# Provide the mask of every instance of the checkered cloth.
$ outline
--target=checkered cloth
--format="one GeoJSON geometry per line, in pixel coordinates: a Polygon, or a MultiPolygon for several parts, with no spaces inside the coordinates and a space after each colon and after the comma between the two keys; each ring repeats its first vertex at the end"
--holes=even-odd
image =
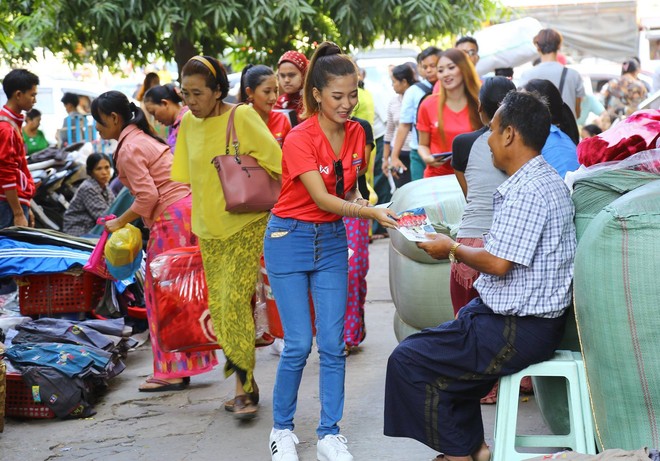
{"type": "Polygon", "coordinates": [[[576,236],[574,222],[574,209],[569,190],[555,170],[539,155],[525,164],[499,187],[494,194],[494,214],[492,227],[485,237],[485,248],[489,253],[514,263],[513,268],[504,277],[482,274],[474,285],[483,300],[494,312],[505,315],[532,316],[555,318],[561,316],[570,303],[570,290],[573,274],[573,265],[576,247],[576,236]]]}

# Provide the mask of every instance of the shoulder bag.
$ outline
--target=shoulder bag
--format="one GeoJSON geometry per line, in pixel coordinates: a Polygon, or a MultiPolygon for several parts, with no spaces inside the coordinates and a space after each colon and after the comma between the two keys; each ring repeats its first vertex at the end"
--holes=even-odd
{"type": "Polygon", "coordinates": [[[277,201],[281,188],[281,182],[275,179],[264,169],[258,163],[255,158],[247,154],[241,155],[239,151],[239,143],[234,122],[235,113],[238,106],[234,106],[231,111],[227,125],[225,154],[213,157],[212,162],[217,171],[226,202],[225,210],[234,213],[261,212],[270,210],[277,201]],[[234,153],[230,154],[230,143],[233,147],[234,153]]]}

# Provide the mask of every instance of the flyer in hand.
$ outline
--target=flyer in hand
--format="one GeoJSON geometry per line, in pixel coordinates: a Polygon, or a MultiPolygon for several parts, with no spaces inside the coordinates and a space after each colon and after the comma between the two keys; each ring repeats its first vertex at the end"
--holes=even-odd
{"type": "Polygon", "coordinates": [[[415,208],[399,213],[397,221],[399,225],[398,231],[402,233],[408,240],[415,242],[422,242],[429,241],[425,234],[433,234],[437,233],[430,221],[424,208],[415,208]]]}

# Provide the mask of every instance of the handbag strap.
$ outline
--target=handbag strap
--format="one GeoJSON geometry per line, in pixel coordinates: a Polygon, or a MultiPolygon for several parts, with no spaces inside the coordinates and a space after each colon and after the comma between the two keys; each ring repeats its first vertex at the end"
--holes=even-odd
{"type": "Polygon", "coordinates": [[[565,66],[562,71],[560,79],[559,88],[558,88],[561,95],[563,93],[563,89],[568,69],[565,66]]]}
{"type": "Polygon", "coordinates": [[[239,143],[235,125],[234,120],[236,110],[240,104],[237,104],[232,108],[230,112],[226,130],[226,155],[229,155],[230,143],[234,146],[234,155],[237,156],[239,155],[239,143]]]}

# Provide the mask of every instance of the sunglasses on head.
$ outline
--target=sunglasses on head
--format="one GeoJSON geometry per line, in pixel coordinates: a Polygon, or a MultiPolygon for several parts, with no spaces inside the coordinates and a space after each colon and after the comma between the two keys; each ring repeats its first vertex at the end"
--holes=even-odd
{"type": "Polygon", "coordinates": [[[336,183],[335,190],[338,197],[344,197],[344,178],[343,165],[341,160],[333,161],[333,165],[335,173],[336,183]]]}

